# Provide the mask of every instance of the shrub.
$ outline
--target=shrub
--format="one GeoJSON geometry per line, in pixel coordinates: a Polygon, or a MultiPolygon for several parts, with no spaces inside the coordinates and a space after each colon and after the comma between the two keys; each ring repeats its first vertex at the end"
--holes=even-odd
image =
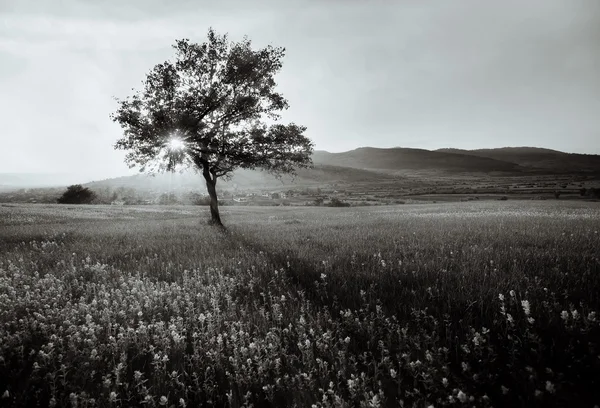
{"type": "Polygon", "coordinates": [[[90,204],[96,199],[96,195],[93,191],[88,188],[86,188],[79,184],[69,186],[60,198],[56,201],[61,204],[90,204]]]}
{"type": "Polygon", "coordinates": [[[341,200],[336,197],[333,197],[328,205],[330,207],[349,207],[350,205],[349,203],[341,201],[341,200]]]}

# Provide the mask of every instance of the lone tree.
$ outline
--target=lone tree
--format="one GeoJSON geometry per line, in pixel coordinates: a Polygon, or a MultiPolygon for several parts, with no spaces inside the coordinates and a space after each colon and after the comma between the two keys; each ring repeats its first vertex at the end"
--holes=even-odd
{"type": "Polygon", "coordinates": [[[69,186],[63,194],[57,201],[60,204],[89,204],[93,202],[96,197],[96,194],[88,188],[85,188],[81,185],[77,184],[69,186]]]}
{"type": "Polygon", "coordinates": [[[235,168],[262,169],[278,176],[287,173],[295,174],[295,168],[310,166],[313,143],[303,134],[307,128],[292,123],[285,125],[276,122],[281,118],[280,112],[288,108],[288,101],[276,90],[275,74],[281,69],[285,48],[268,46],[257,50],[251,48],[251,42],[246,36],[242,42],[229,42],[227,35],[218,35],[212,28],[208,30],[208,40],[203,43],[192,43],[187,39],[177,40],[173,47],[176,51],[175,60],[156,65],[147,75],[142,90],[123,100],[117,100],[119,107],[110,117],[124,129],[123,137],[116,142],[115,148],[128,151],[125,160],[130,167],[141,166],[140,171],[173,171],[178,167],[191,167],[203,174],[210,199],[211,222],[222,225],[219,213],[216,184],[219,177],[230,178],[235,168]]]}

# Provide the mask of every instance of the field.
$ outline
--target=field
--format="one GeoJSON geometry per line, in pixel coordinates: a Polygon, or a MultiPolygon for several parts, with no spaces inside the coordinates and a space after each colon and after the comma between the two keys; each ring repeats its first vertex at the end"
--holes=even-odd
{"type": "Polygon", "coordinates": [[[226,231],[206,224],[207,208],[191,206],[120,206],[0,205],[0,388],[0,406],[109,407],[128,406],[334,407],[551,406],[590,407],[600,404],[600,203],[577,201],[513,201],[509,200],[346,208],[286,207],[222,207],[226,231]]]}

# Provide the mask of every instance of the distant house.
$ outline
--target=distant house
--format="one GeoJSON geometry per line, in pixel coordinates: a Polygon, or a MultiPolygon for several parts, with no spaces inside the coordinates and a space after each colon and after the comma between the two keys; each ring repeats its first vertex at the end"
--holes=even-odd
{"type": "Polygon", "coordinates": [[[121,200],[115,200],[111,202],[111,205],[124,205],[125,203],[125,201],[121,200]]]}
{"type": "Polygon", "coordinates": [[[234,202],[243,203],[248,202],[248,199],[243,197],[239,198],[234,198],[233,200],[234,202]]]}

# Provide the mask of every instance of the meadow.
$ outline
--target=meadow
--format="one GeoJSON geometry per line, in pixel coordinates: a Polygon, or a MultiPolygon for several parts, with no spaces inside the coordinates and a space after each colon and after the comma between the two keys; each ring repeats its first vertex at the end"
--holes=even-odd
{"type": "Polygon", "coordinates": [[[600,407],[600,203],[577,201],[514,201],[510,200],[345,208],[287,207],[222,207],[225,230],[206,225],[206,207],[178,206],[144,206],[0,205],[0,405],[54,407],[439,407],[447,406],[484,407],[600,407]]]}

